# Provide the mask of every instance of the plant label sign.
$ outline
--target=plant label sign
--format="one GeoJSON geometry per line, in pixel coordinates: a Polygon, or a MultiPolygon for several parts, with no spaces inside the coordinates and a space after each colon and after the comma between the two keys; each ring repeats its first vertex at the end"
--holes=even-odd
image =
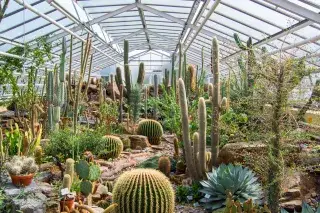
{"type": "Polygon", "coordinates": [[[70,193],[69,189],[68,188],[64,188],[62,189],[61,190],[61,195],[64,196],[70,193]]]}

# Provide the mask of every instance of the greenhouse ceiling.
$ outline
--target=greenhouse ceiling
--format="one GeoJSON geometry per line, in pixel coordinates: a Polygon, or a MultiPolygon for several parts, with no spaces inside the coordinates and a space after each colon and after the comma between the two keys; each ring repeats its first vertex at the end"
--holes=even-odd
{"type": "MultiPolygon", "coordinates": [[[[201,52],[204,47],[205,68],[210,68],[210,49],[212,37],[216,36],[220,42],[222,75],[227,74],[228,69],[234,65],[234,60],[241,52],[233,38],[233,34],[237,33],[242,41],[246,42],[249,36],[253,39],[254,46],[258,49],[265,46],[269,55],[282,54],[295,57],[306,57],[310,65],[318,67],[319,63],[320,33],[320,5],[318,0],[207,0],[192,1],[188,0],[110,0],[106,1],[96,0],[11,0],[0,26],[0,55],[9,55],[5,52],[15,46],[23,46],[27,43],[31,44],[36,38],[47,35],[49,42],[60,42],[63,37],[67,37],[67,45],[69,45],[71,34],[74,38],[72,53],[72,69],[77,70],[80,65],[79,60],[81,52],[81,41],[85,41],[88,32],[93,40],[93,72],[99,71],[106,67],[116,64],[120,66],[123,60],[123,41],[128,39],[130,46],[130,60],[147,54],[152,50],[171,60],[173,55],[177,61],[179,53],[179,43],[182,43],[182,53],[186,52],[188,63],[196,65],[201,65],[201,52]]],[[[53,50],[55,57],[52,63],[58,63],[61,48],[58,44],[53,50]]]]}

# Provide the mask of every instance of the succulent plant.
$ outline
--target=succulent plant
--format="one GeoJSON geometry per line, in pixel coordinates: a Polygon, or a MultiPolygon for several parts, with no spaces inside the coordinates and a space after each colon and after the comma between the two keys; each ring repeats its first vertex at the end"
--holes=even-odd
{"type": "Polygon", "coordinates": [[[158,167],[160,171],[168,177],[170,176],[171,166],[170,158],[166,156],[161,156],[158,161],[158,167]]]}
{"type": "Polygon", "coordinates": [[[89,176],[89,166],[88,162],[84,160],[82,160],[78,161],[75,165],[75,168],[76,172],[80,179],[85,180],[87,180],[89,176]]]}
{"type": "MultiPolygon", "coordinates": [[[[319,213],[320,211],[320,206],[318,202],[318,207],[315,209],[314,209],[309,205],[305,202],[303,200],[302,207],[302,211],[300,212],[305,213],[319,213]]],[[[288,211],[286,211],[286,210],[282,208],[280,211],[280,213],[288,213],[288,211]]]]}
{"type": "Polygon", "coordinates": [[[43,153],[42,148],[41,146],[36,146],[35,149],[34,153],[35,159],[35,161],[39,166],[42,162],[42,157],[43,153]]]}
{"type": "Polygon", "coordinates": [[[103,185],[107,187],[108,189],[108,191],[112,191],[113,189],[113,182],[111,181],[106,181],[106,183],[105,181],[103,185]]]}
{"type": "Polygon", "coordinates": [[[65,174],[63,178],[62,188],[68,188],[70,190],[72,182],[71,180],[71,176],[69,174],[65,174]]]}
{"type": "Polygon", "coordinates": [[[150,119],[147,119],[140,121],[138,125],[137,133],[141,135],[147,136],[150,143],[154,145],[159,145],[161,142],[161,138],[163,134],[163,129],[161,125],[158,121],[150,119]]]}
{"type": "Polygon", "coordinates": [[[26,157],[22,156],[23,157],[15,156],[14,156],[11,161],[5,163],[5,167],[11,176],[12,175],[24,175],[33,174],[38,171],[38,167],[35,163],[35,162],[34,158],[30,157],[26,157]]]}
{"type": "Polygon", "coordinates": [[[171,184],[165,175],[160,172],[156,170],[150,169],[135,169],[122,174],[117,181],[113,190],[113,202],[119,205],[116,209],[116,213],[135,212],[141,212],[158,213],[162,212],[166,213],[170,213],[174,212],[175,200],[174,192],[172,188],[171,184]]]}
{"type": "Polygon", "coordinates": [[[115,136],[109,135],[107,135],[103,137],[103,147],[104,147],[102,151],[100,151],[99,156],[99,158],[105,159],[107,160],[111,158],[112,159],[118,158],[121,153],[123,150],[123,144],[120,138],[115,136]]]}
{"type": "Polygon", "coordinates": [[[95,181],[99,179],[101,174],[101,172],[100,167],[96,164],[91,163],[89,167],[89,173],[88,180],[91,181],[95,181]]]}
{"type": "Polygon", "coordinates": [[[137,84],[141,86],[142,86],[144,81],[145,75],[144,63],[142,61],[139,66],[139,71],[137,80],[137,84]]]}
{"type": "Polygon", "coordinates": [[[226,213],[271,213],[271,212],[265,204],[264,207],[260,207],[259,205],[253,203],[252,199],[249,199],[243,203],[243,207],[239,201],[234,201],[231,193],[229,193],[226,202],[226,206],[223,212],[226,213]]]}
{"type": "Polygon", "coordinates": [[[82,181],[80,184],[80,190],[83,195],[88,196],[92,191],[92,187],[93,189],[92,183],[90,181],[84,180],[86,181],[82,181]]]}
{"type": "Polygon", "coordinates": [[[242,203],[251,198],[253,202],[259,202],[262,196],[262,192],[261,187],[257,180],[258,179],[253,172],[249,169],[240,165],[236,165],[230,164],[226,165],[222,163],[217,169],[213,169],[212,173],[207,173],[208,180],[205,180],[200,182],[203,187],[200,191],[206,194],[205,197],[200,200],[204,205],[206,209],[210,210],[214,210],[223,207],[229,193],[232,193],[232,198],[242,203]]]}

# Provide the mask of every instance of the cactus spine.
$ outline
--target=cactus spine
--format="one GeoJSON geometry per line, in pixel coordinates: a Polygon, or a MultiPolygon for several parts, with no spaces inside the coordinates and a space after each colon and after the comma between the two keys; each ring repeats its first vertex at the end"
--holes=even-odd
{"type": "Polygon", "coordinates": [[[211,160],[212,166],[218,166],[219,143],[219,135],[220,137],[219,128],[220,106],[219,107],[220,95],[220,80],[219,59],[219,47],[218,40],[214,36],[212,43],[212,64],[211,71],[213,75],[213,79],[214,83],[213,82],[212,111],[212,121],[211,142],[211,148],[212,158],[211,160]]]}
{"type": "Polygon", "coordinates": [[[158,161],[158,167],[160,171],[168,177],[170,176],[171,165],[170,158],[166,156],[161,156],[158,161]]]}
{"type": "Polygon", "coordinates": [[[139,67],[139,71],[137,81],[137,85],[138,83],[141,87],[143,85],[145,74],[144,63],[140,63],[139,67]]]}
{"type": "Polygon", "coordinates": [[[134,169],[136,170],[129,171],[122,174],[117,181],[113,191],[113,202],[119,205],[116,209],[116,213],[144,212],[155,213],[170,213],[174,212],[175,200],[174,192],[172,188],[171,184],[165,175],[158,171],[151,169],[134,169]]]}
{"type": "Polygon", "coordinates": [[[68,188],[70,190],[72,182],[71,181],[71,176],[69,174],[65,174],[63,178],[63,182],[62,187],[64,188],[68,188]]]}

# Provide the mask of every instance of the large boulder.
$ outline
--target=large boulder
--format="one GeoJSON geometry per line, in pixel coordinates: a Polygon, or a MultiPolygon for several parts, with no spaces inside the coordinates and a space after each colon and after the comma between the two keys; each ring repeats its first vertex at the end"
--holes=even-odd
{"type": "Polygon", "coordinates": [[[146,136],[138,135],[128,135],[129,139],[130,139],[131,147],[132,149],[136,149],[138,147],[139,149],[139,147],[143,149],[147,147],[150,147],[151,146],[149,142],[147,137],[146,136]]]}
{"type": "Polygon", "coordinates": [[[107,96],[111,97],[112,95],[112,91],[114,91],[115,96],[118,100],[120,97],[120,93],[118,88],[115,82],[114,81],[113,85],[110,83],[107,84],[106,88],[106,92],[107,96]]]}

